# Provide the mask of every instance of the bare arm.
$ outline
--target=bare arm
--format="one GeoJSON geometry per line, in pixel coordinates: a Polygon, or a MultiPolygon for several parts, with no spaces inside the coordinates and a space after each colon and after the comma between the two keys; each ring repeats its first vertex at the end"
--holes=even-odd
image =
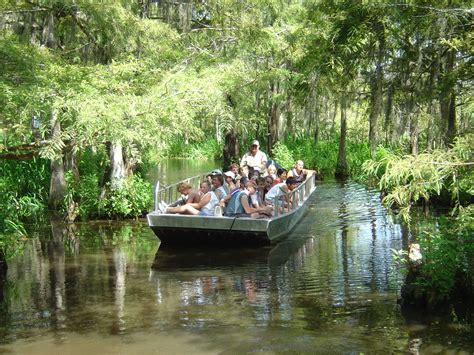
{"type": "Polygon", "coordinates": [[[191,191],[188,196],[188,204],[197,203],[199,202],[201,197],[199,193],[196,191],[191,191]]]}
{"type": "Polygon", "coordinates": [[[244,209],[245,213],[250,214],[257,212],[271,212],[272,210],[273,209],[269,206],[264,206],[255,208],[255,207],[250,206],[249,202],[248,201],[248,196],[246,195],[242,195],[241,198],[241,202],[244,209]]]}
{"type": "Polygon", "coordinates": [[[210,201],[211,197],[211,192],[207,193],[201,198],[199,202],[195,203],[190,203],[189,205],[199,210],[206,205],[210,201]]]}

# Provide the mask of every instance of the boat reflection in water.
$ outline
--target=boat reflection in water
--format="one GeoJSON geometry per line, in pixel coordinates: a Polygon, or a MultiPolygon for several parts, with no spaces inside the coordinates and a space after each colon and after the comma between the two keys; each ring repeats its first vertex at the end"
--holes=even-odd
{"type": "Polygon", "coordinates": [[[275,301],[281,310],[286,310],[288,320],[292,317],[291,307],[286,289],[289,285],[293,272],[305,264],[305,255],[311,252],[315,245],[313,237],[285,241],[274,246],[247,248],[200,247],[180,249],[160,246],[151,267],[149,280],[156,284],[158,303],[180,308],[179,314],[186,314],[184,321],[188,327],[197,322],[203,327],[206,322],[203,318],[201,323],[193,312],[203,313],[222,324],[240,317],[235,314],[235,304],[257,306],[254,320],[261,325],[268,325],[269,310],[274,307],[275,301]],[[209,313],[193,306],[199,307],[207,304],[213,307],[209,313]]]}

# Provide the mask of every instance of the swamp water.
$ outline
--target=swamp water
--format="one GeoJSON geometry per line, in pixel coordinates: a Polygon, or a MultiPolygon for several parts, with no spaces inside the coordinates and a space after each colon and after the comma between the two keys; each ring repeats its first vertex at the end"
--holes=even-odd
{"type": "Polygon", "coordinates": [[[273,246],[237,249],[168,249],[158,241],[144,221],[132,222],[93,222],[71,225],[55,223],[35,230],[24,254],[10,262],[4,302],[0,310],[0,353],[45,354],[160,354],[315,353],[447,353],[468,354],[474,351],[473,326],[456,317],[438,318],[426,315],[402,314],[397,302],[403,277],[391,257],[391,249],[405,248],[409,239],[408,232],[381,207],[378,194],[352,182],[342,185],[332,182],[320,183],[306,215],[285,241],[273,246]]]}

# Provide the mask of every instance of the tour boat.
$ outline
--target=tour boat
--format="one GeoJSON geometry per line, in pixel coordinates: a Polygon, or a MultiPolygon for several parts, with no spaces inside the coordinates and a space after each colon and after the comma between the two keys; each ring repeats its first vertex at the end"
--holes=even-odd
{"type": "MultiPolygon", "coordinates": [[[[200,182],[206,179],[206,175],[195,176],[168,186],[161,186],[158,181],[155,188],[155,210],[147,215],[148,224],[164,246],[169,244],[178,245],[229,244],[268,244],[277,242],[286,236],[304,215],[307,209],[307,202],[315,192],[315,175],[313,174],[292,191],[287,194],[286,201],[295,201],[282,208],[275,208],[273,217],[258,219],[243,217],[209,216],[174,214],[162,213],[158,207],[159,202],[163,201],[169,204],[179,199],[180,195],[177,191],[177,185],[181,182],[186,182],[197,188],[200,182]]],[[[282,196],[275,197],[274,206],[281,205],[282,196]]]]}

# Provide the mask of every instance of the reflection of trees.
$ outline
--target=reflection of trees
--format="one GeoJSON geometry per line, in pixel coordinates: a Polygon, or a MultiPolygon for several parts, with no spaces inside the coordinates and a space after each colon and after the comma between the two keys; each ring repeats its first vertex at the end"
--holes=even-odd
{"type": "Polygon", "coordinates": [[[111,276],[110,278],[113,283],[113,287],[112,291],[114,296],[116,318],[113,323],[111,330],[112,334],[119,334],[124,332],[126,328],[125,319],[125,302],[126,280],[126,275],[127,263],[124,251],[115,247],[112,251],[112,258],[108,258],[110,264],[109,268],[111,276]]]}
{"type": "Polygon", "coordinates": [[[48,251],[51,268],[50,271],[50,285],[52,292],[51,307],[54,313],[52,320],[57,330],[60,330],[66,328],[66,322],[67,318],[66,309],[65,284],[65,251],[64,244],[65,236],[67,239],[67,230],[64,225],[64,224],[58,221],[51,221],[51,227],[52,241],[49,245],[48,251]]]}
{"type": "Polygon", "coordinates": [[[156,251],[156,239],[149,232],[152,239],[139,241],[133,235],[140,235],[144,229],[148,232],[147,226],[138,223],[131,228],[127,225],[123,228],[104,224],[65,225],[58,221],[52,221],[50,230],[37,230],[43,237],[31,239],[22,257],[12,260],[9,277],[14,284],[14,290],[9,293],[5,304],[7,308],[0,318],[1,328],[12,335],[30,328],[31,324],[46,329],[52,328],[62,332],[68,328],[73,328],[77,331],[89,331],[93,329],[111,329],[110,324],[117,320],[119,330],[125,318],[126,301],[125,296],[125,287],[130,261],[146,260],[147,267],[151,254],[146,255],[147,250],[156,251]],[[140,248],[140,253],[130,253],[130,248],[140,248]],[[110,266],[109,259],[114,266],[110,266]]]}
{"type": "MultiPolygon", "coordinates": [[[[60,225],[52,227],[50,240],[32,241],[25,257],[12,264],[10,276],[19,281],[19,301],[13,300],[9,314],[21,313],[24,318],[42,317],[42,327],[56,329],[73,328],[79,332],[95,331],[116,334],[132,332],[138,328],[207,330],[211,327],[270,327],[274,329],[303,329],[309,331],[331,327],[336,320],[357,326],[364,321],[375,329],[385,322],[387,311],[387,298],[377,298],[378,287],[385,285],[383,277],[389,262],[387,244],[398,230],[382,230],[384,222],[379,219],[377,201],[362,208],[349,188],[329,190],[331,206],[325,205],[324,224],[316,217],[313,226],[307,221],[309,231],[301,229],[290,238],[272,249],[257,249],[248,254],[232,250],[226,253],[208,250],[197,255],[185,254],[181,259],[171,252],[156,255],[161,261],[155,269],[149,269],[157,243],[151,232],[151,243],[142,245],[135,236],[142,232],[139,227],[128,225],[121,229],[112,224],[96,223],[71,229],[60,225]],[[363,221],[353,219],[354,215],[366,217],[363,221]]],[[[319,216],[316,203],[315,215],[319,216]]]]}

